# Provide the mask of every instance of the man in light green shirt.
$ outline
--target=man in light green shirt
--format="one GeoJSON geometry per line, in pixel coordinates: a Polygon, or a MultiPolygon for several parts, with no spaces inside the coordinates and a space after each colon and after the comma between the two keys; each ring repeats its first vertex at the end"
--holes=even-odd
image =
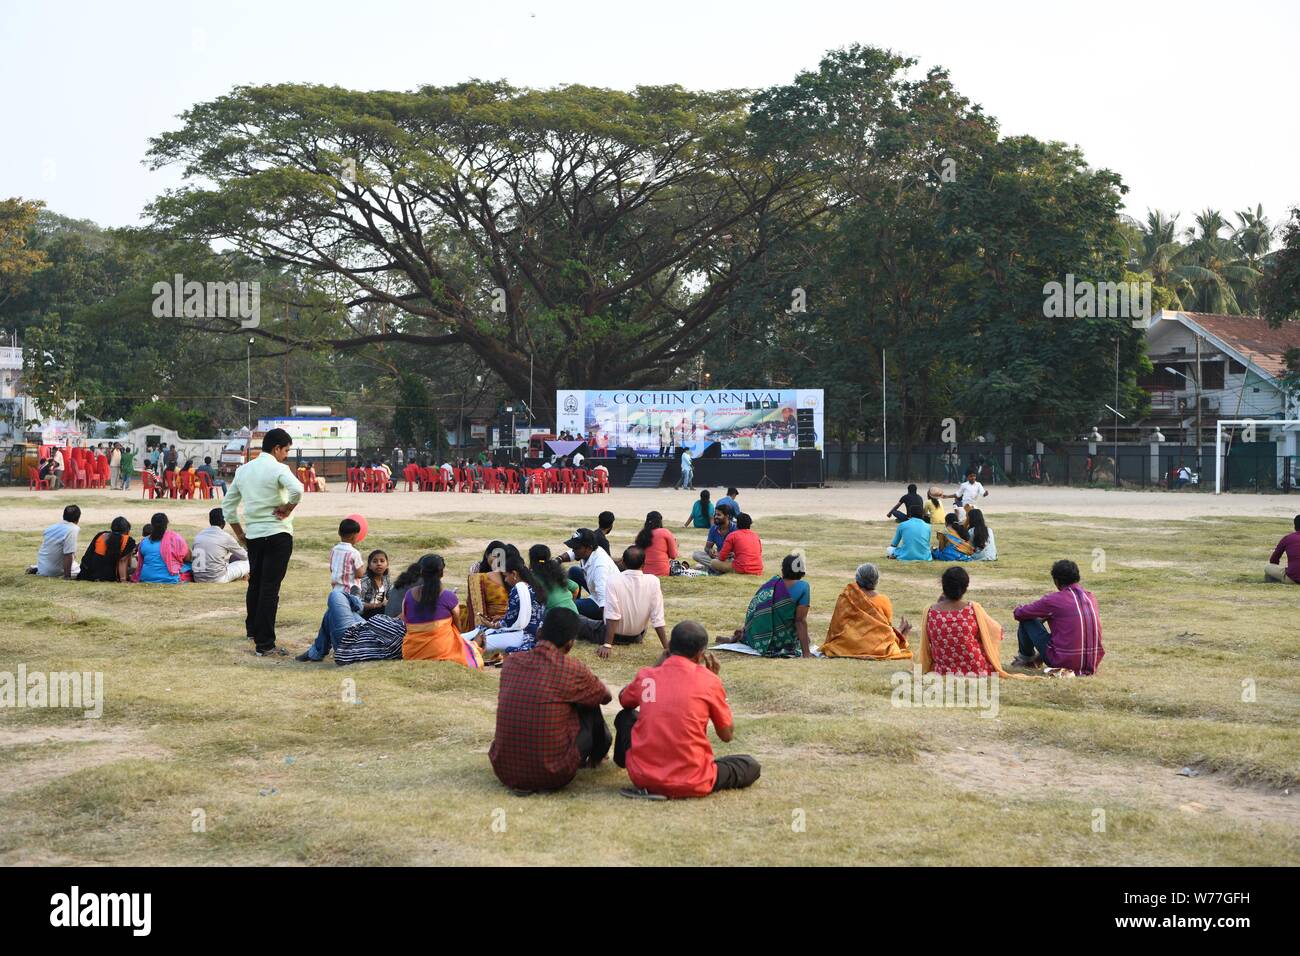
{"type": "Polygon", "coordinates": [[[303,495],[303,486],[285,463],[293,440],[285,430],[276,428],[267,432],[262,442],[262,454],[237,468],[222,504],[223,514],[232,534],[247,549],[250,565],[246,603],[246,634],[254,643],[257,656],[286,656],[286,651],[276,646],[275,625],[280,587],[292,553],[293,545],[291,514],[303,495]],[[242,522],[238,513],[241,503],[244,513],[242,522]]]}

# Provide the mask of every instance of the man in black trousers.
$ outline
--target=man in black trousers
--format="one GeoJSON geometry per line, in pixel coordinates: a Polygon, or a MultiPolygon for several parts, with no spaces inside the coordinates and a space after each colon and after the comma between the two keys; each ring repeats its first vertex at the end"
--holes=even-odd
{"type": "Polygon", "coordinates": [[[292,438],[284,429],[274,428],[267,432],[262,442],[262,453],[237,469],[222,504],[223,513],[232,533],[247,550],[251,566],[246,599],[246,634],[255,642],[256,656],[286,656],[286,651],[276,646],[275,626],[280,588],[293,550],[291,514],[303,495],[303,486],[285,462],[292,445],[292,438]],[[242,502],[245,517],[241,523],[238,508],[242,502]]]}

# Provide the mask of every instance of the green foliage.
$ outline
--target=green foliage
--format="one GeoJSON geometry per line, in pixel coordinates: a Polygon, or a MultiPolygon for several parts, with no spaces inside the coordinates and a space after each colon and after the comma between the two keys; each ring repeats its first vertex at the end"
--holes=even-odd
{"type": "Polygon", "coordinates": [[[210,437],[214,430],[211,418],[199,409],[182,410],[169,401],[160,400],[140,404],[131,409],[128,419],[132,428],[136,428],[151,424],[174,430],[184,437],[191,438],[210,437]]]}

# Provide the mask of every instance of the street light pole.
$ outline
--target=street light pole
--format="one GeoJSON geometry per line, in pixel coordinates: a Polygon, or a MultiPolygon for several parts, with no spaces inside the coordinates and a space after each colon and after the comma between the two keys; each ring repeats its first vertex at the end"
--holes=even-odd
{"type": "MultiPolygon", "coordinates": [[[[248,340],[246,353],[247,385],[246,389],[247,395],[251,400],[251,346],[255,339],[251,337],[248,340]]],[[[251,438],[251,403],[246,403],[247,415],[247,428],[251,438]]]]}

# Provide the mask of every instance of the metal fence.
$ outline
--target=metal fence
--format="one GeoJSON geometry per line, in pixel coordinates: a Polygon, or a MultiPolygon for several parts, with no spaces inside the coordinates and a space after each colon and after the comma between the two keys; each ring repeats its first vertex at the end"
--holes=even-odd
{"type": "Polygon", "coordinates": [[[965,444],[958,446],[958,464],[952,465],[944,449],[930,446],[913,447],[905,462],[900,447],[890,446],[887,453],[879,446],[855,443],[845,447],[833,442],[826,445],[826,477],[832,480],[882,480],[950,485],[963,481],[967,470],[973,467],[984,484],[1118,487],[1214,491],[1216,468],[1225,465],[1223,491],[1286,492],[1300,489],[1300,456],[1279,455],[1275,442],[1260,442],[1233,447],[1218,461],[1213,444],[1202,446],[1199,458],[1195,446],[1166,443],[1156,446],[1140,444],[1098,445],[1093,452],[1084,446],[1045,450],[1040,454],[1000,446],[965,444]],[[1179,480],[1176,470],[1183,464],[1193,473],[1190,481],[1179,480]]]}

